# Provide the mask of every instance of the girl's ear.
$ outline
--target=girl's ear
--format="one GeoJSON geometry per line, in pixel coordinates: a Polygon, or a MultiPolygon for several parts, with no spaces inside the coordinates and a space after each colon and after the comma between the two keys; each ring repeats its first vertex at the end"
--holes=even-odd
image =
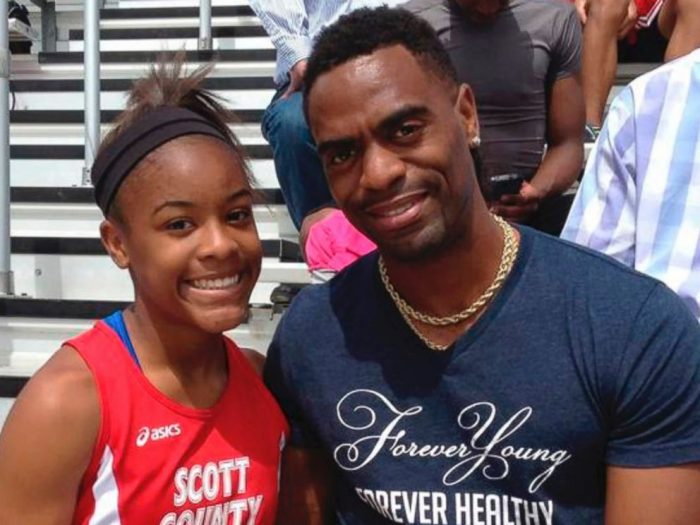
{"type": "Polygon", "coordinates": [[[129,266],[129,258],[124,239],[124,229],[109,219],[104,219],[100,225],[100,234],[103,245],[113,261],[120,269],[127,269],[129,266]]]}

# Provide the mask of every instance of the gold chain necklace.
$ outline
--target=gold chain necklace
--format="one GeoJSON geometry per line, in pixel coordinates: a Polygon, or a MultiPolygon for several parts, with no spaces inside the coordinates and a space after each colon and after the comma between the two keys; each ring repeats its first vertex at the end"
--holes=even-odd
{"type": "Polygon", "coordinates": [[[504,244],[498,269],[494,279],[485,291],[467,308],[456,314],[443,317],[431,316],[418,311],[409,305],[398,293],[390,282],[383,258],[379,257],[379,271],[382,282],[403,318],[411,329],[428,348],[435,351],[445,351],[449,346],[432,342],[415,327],[413,319],[429,325],[443,327],[457,324],[471,317],[487,304],[500,288],[511,271],[518,253],[518,242],[514,228],[508,225],[506,221],[494,214],[494,218],[504,233],[504,244]]]}

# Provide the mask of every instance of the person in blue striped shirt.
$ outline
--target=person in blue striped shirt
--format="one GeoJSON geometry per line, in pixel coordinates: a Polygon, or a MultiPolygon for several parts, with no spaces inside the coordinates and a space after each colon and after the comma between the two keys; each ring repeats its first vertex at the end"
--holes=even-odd
{"type": "Polygon", "coordinates": [[[314,143],[303,115],[301,87],[307,61],[315,39],[323,28],[331,24],[341,16],[361,7],[378,6],[382,4],[397,5],[406,0],[250,0],[249,4],[260,19],[277,51],[275,82],[278,88],[262,119],[262,133],[272,148],[277,177],[291,217],[297,229],[301,228],[303,219],[314,210],[332,205],[333,200],[330,194],[314,143]]]}
{"type": "Polygon", "coordinates": [[[695,316],[700,320],[700,48],[687,56],[662,66],[632,82],[613,102],[601,134],[590,158],[579,190],[561,237],[612,256],[627,265],[661,280],[678,293],[695,316]]]}

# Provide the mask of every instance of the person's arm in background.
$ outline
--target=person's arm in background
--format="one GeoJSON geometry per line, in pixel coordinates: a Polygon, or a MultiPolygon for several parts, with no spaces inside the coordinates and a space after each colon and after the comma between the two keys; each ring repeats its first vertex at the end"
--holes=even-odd
{"type": "Polygon", "coordinates": [[[561,236],[562,238],[607,254],[632,268],[635,263],[636,215],[636,132],[632,89],[626,88],[612,103],[605,123],[587,163],[586,170],[561,236]]]}
{"type": "Polygon", "coordinates": [[[283,63],[289,65],[290,83],[282,98],[285,98],[301,88],[303,76],[306,68],[306,60],[311,53],[312,41],[307,32],[308,22],[308,15],[303,0],[250,0],[249,4],[261,21],[263,26],[270,37],[283,63]]]}
{"type": "Polygon", "coordinates": [[[575,11],[572,7],[564,18],[559,28],[555,28],[558,37],[552,44],[549,78],[551,83],[548,91],[547,112],[547,129],[546,136],[547,148],[540,166],[530,182],[524,182],[518,195],[504,195],[500,203],[493,206],[494,211],[508,219],[519,221],[525,220],[535,212],[542,200],[560,195],[572,185],[580,173],[583,163],[583,133],[585,122],[584,100],[579,76],[581,48],[581,27],[575,11]]]}

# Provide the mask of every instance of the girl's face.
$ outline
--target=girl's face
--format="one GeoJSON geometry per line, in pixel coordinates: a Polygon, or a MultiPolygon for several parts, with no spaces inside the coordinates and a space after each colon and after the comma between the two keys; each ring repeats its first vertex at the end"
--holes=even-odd
{"type": "Polygon", "coordinates": [[[240,161],[229,146],[216,139],[202,136],[186,136],[166,143],[150,154],[123,183],[115,200],[124,224],[108,219],[101,227],[103,243],[118,266],[129,269],[135,288],[137,308],[144,307],[152,321],[181,326],[189,325],[211,334],[234,328],[246,319],[250,295],[260,272],[262,251],[252,213],[253,195],[240,161]]]}

